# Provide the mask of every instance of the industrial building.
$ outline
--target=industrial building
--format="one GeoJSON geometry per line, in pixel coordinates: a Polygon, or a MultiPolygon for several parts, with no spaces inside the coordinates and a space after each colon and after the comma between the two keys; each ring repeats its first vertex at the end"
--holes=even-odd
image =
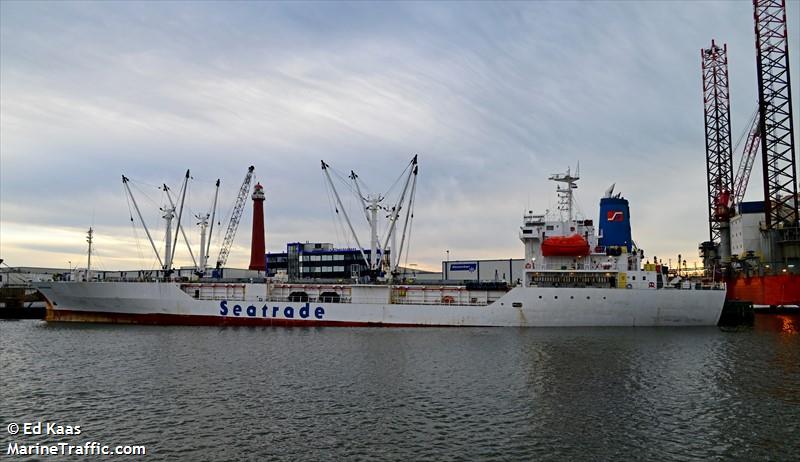
{"type": "Polygon", "coordinates": [[[474,260],[442,261],[442,275],[444,280],[453,281],[478,282],[507,282],[512,283],[522,279],[524,271],[524,259],[474,260]]]}
{"type": "MultiPolygon", "coordinates": [[[[332,243],[288,242],[286,252],[270,252],[265,254],[266,266],[266,274],[271,277],[284,277],[293,281],[307,279],[330,280],[355,280],[367,274],[367,268],[360,250],[356,248],[335,248],[332,243]]],[[[489,282],[514,282],[521,279],[524,271],[524,259],[514,259],[441,261],[441,272],[433,272],[409,268],[401,268],[401,278],[420,281],[489,282]]],[[[364,254],[369,258],[371,250],[365,249],[364,254]]],[[[391,250],[387,250],[384,257],[389,258],[391,250]]]]}
{"type": "MultiPolygon", "coordinates": [[[[286,244],[286,252],[266,253],[266,274],[271,277],[285,275],[289,280],[308,279],[357,279],[366,273],[368,269],[361,251],[356,248],[335,248],[332,243],[308,243],[295,242],[286,244]]],[[[362,252],[370,259],[371,251],[367,249],[362,252]]],[[[382,255],[388,257],[391,252],[387,251],[382,255]]]]}

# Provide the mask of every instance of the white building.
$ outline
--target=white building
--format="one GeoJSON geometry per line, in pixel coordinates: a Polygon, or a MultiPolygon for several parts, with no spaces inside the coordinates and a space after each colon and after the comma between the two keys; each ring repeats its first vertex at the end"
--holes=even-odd
{"type": "Polygon", "coordinates": [[[730,230],[731,254],[743,257],[751,250],[758,257],[763,255],[761,231],[760,230],[761,223],[764,219],[764,206],[763,202],[744,202],[737,205],[737,214],[730,221],[730,230]]]}

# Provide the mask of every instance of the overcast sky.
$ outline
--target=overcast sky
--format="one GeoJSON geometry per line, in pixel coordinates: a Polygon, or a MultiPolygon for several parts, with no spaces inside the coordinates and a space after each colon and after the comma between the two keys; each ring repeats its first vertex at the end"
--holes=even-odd
{"type": "MultiPolygon", "coordinates": [[[[700,52],[714,38],[729,45],[734,142],[743,131],[757,100],[752,4],[748,1],[438,2],[389,3],[165,2],[1,2],[0,7],[0,255],[10,266],[86,266],[85,230],[95,228],[96,266],[102,269],[152,268],[157,264],[141,227],[133,227],[119,175],[129,176],[151,232],[160,240],[165,228],[156,208],[164,201],[156,186],[166,181],[176,192],[186,168],[192,171],[186,210],[193,214],[210,209],[215,179],[221,178],[219,214],[226,217],[249,164],[264,187],[268,251],[283,250],[287,241],[319,241],[352,244],[334,218],[319,162],[322,158],[340,172],[355,170],[374,193],[386,191],[414,154],[419,154],[420,170],[409,262],[436,269],[449,248],[451,259],[522,258],[524,249],[517,236],[523,211],[555,208],[555,186],[547,176],[580,162],[579,209],[595,220],[600,196],[612,182],[630,202],[634,239],[649,257],[697,259],[697,243],[708,238],[700,52]]],[[[228,266],[245,267],[249,261],[251,208],[249,200],[228,266]]],[[[798,67],[798,1],[787,3],[792,65],[798,67]]],[[[746,199],[763,200],[758,161],[746,199]]],[[[361,213],[352,208],[363,242],[368,240],[361,213]]],[[[195,247],[199,240],[194,218],[185,221],[195,247]]],[[[179,247],[178,265],[189,265],[188,253],[179,247]]],[[[799,71],[794,71],[793,94],[798,95],[799,71]]],[[[212,262],[221,239],[215,230],[212,262]]],[[[793,109],[796,123],[800,118],[796,95],[793,109]]]]}

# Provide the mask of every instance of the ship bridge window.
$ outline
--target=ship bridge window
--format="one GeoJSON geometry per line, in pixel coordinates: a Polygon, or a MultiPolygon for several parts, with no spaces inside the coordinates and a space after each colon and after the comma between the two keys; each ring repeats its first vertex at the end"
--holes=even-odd
{"type": "Polygon", "coordinates": [[[554,230],[554,226],[552,225],[547,225],[545,229],[549,231],[554,230]]]}

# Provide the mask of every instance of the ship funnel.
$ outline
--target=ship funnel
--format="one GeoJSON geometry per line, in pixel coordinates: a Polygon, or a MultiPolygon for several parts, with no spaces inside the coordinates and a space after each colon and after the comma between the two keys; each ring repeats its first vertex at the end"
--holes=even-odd
{"type": "Polygon", "coordinates": [[[603,197],[600,202],[600,210],[599,225],[600,237],[598,243],[602,246],[616,246],[625,247],[629,253],[632,247],[632,241],[628,201],[617,194],[617,197],[603,197]]]}

